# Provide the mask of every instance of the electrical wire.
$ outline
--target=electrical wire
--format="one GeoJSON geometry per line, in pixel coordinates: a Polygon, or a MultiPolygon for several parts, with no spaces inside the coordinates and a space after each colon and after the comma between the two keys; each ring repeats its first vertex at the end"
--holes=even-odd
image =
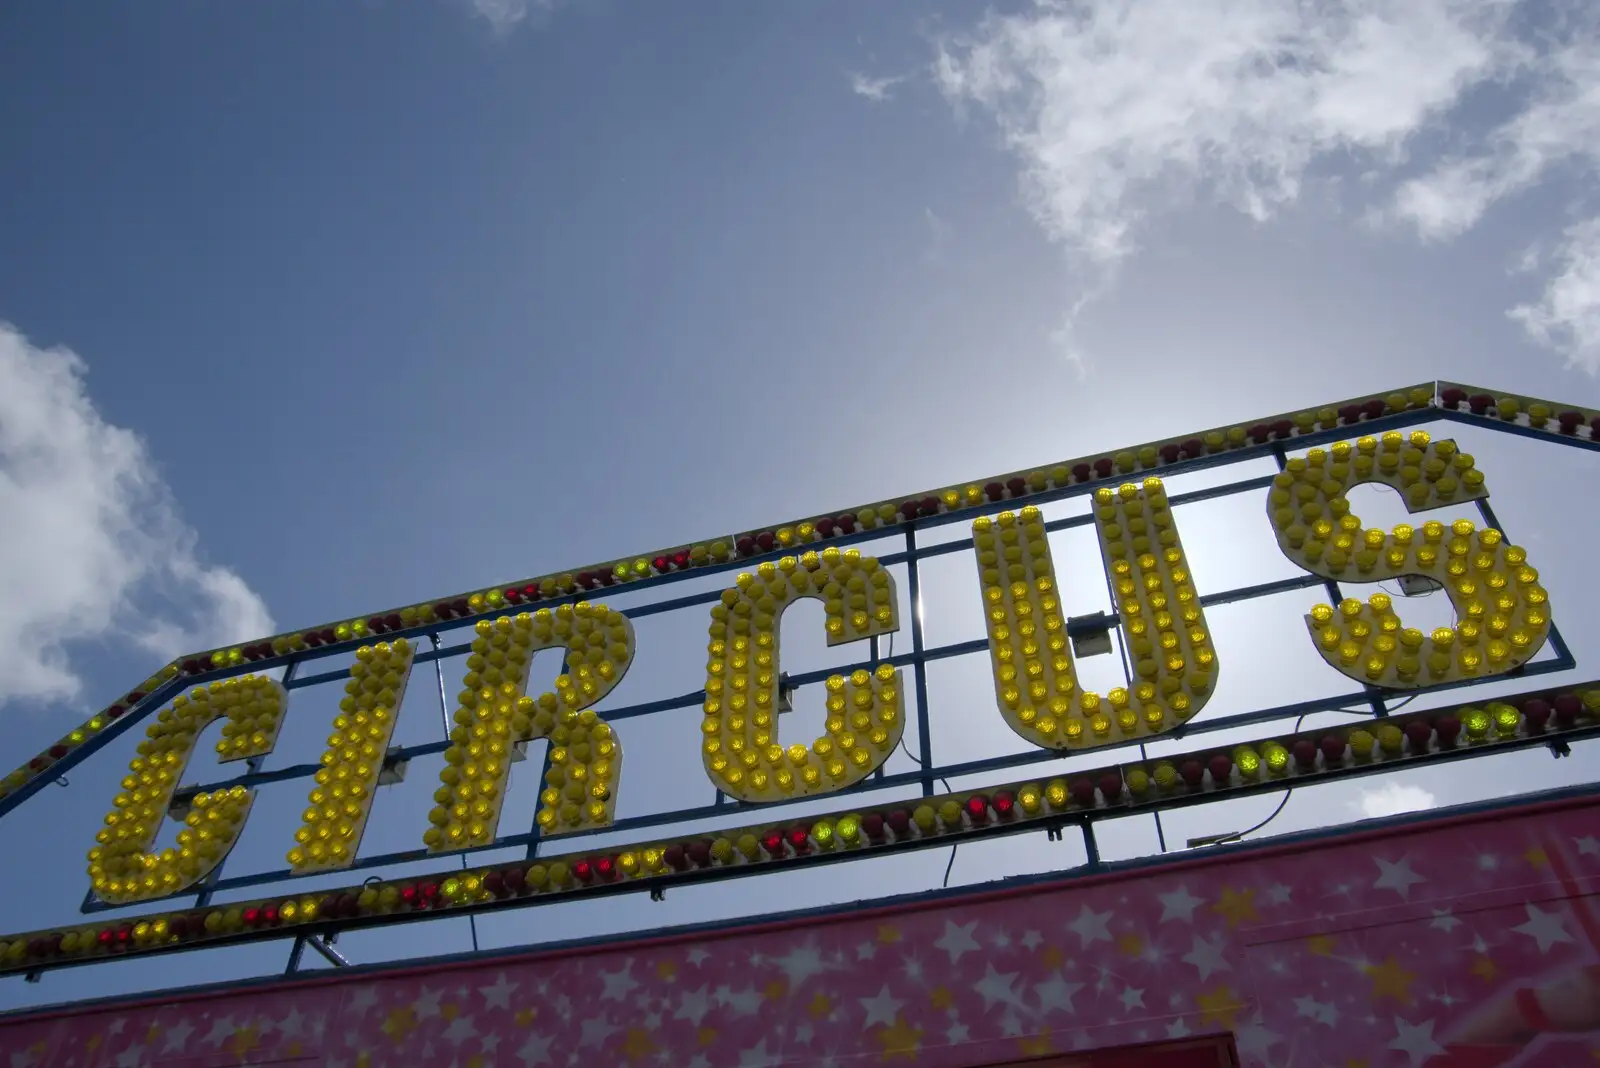
{"type": "MultiPolygon", "coordinates": [[[[1295,790],[1295,786],[1289,786],[1285,791],[1277,807],[1265,818],[1251,827],[1239,832],[1236,837],[1241,839],[1250,834],[1260,830],[1269,824],[1281,814],[1295,790]]],[[[1387,711],[1393,713],[1416,699],[1419,694],[1412,694],[1402,700],[1387,711]]],[[[1305,718],[1311,713],[1302,713],[1297,720],[1293,733],[1298,734],[1305,718]]],[[[1357,710],[1340,708],[1332,711],[1359,711],[1357,710]]]]}

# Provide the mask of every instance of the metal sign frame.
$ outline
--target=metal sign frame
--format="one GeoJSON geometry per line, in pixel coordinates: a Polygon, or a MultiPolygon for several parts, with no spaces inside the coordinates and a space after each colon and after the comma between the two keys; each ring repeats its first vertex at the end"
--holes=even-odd
{"type": "MultiPolygon", "coordinates": [[[[339,930],[640,890],[656,895],[670,886],[1040,829],[1057,837],[1069,825],[1081,831],[1091,867],[1099,863],[1093,828],[1100,819],[1279,789],[1306,780],[1363,775],[1531,745],[1562,746],[1600,731],[1600,682],[1517,694],[1480,709],[1468,704],[1394,716],[1397,692],[1370,685],[1312,700],[1200,719],[1161,736],[1161,740],[1194,739],[1195,751],[1153,762],[1140,742],[1107,745],[1106,750],[1137,750],[1140,759],[1046,780],[1026,780],[982,791],[938,791],[946,779],[1012,772],[1079,753],[1037,749],[977,760],[936,763],[930,734],[927,669],[935,661],[987,652],[987,637],[930,648],[925,641],[919,566],[932,558],[974,550],[971,541],[919,542],[918,534],[1007,506],[1065,501],[1129,477],[1169,476],[1267,458],[1283,469],[1288,451],[1445,420],[1600,452],[1600,413],[1441,382],[1340,405],[1055,466],[1070,478],[1023,474],[988,482],[982,499],[927,495],[886,507],[884,522],[869,529],[829,530],[826,544],[842,547],[894,536],[904,548],[876,557],[885,566],[904,565],[910,602],[910,648],[886,656],[875,636],[865,661],[789,677],[792,688],[814,685],[837,673],[886,665],[909,671],[918,711],[913,771],[875,774],[839,793],[840,813],[773,823],[785,804],[745,804],[716,791],[708,804],[616,820],[595,830],[561,834],[558,855],[537,826],[458,853],[522,848],[524,862],[305,894],[292,890],[261,901],[211,905],[219,892],[293,881],[287,868],[225,876],[220,865],[198,885],[153,903],[166,911],[121,922],[99,922],[5,938],[0,971],[30,973],[124,956],[292,937],[291,971],[307,943],[339,962],[323,938],[339,930]],[[724,842],[753,837],[760,849],[723,856],[711,835],[692,835],[593,853],[585,850],[585,837],[740,816],[749,826],[718,833],[724,842]],[[1251,748],[1257,764],[1249,769],[1239,750],[1205,749],[1206,734],[1335,710],[1352,714],[1349,727],[1268,738],[1251,748]],[[658,852],[653,870],[632,873],[615,867],[625,850],[658,852]],[[872,803],[874,793],[917,786],[921,800],[872,803]]],[[[442,644],[443,636],[487,619],[588,599],[594,590],[645,588],[743,568],[796,551],[790,541],[762,530],[732,537],[722,560],[711,549],[680,568],[689,551],[560,576],[573,588],[544,596],[559,580],[507,585],[498,600],[479,593],[457,619],[452,608],[409,627],[386,625],[395,613],[375,615],[365,633],[314,631],[180,659],[47,752],[4,781],[1,817],[194,684],[282,666],[286,690],[343,682],[349,668],[306,674],[304,669],[383,637],[429,640],[413,661],[433,663],[468,652],[469,644],[442,644]],[[538,598],[514,593],[539,588],[538,598]]],[[[1545,654],[1512,672],[1405,690],[1407,699],[1493,681],[1571,671],[1577,663],[1554,623],[1545,654]]],[[[1205,594],[1203,608],[1321,587],[1335,604],[1343,598],[1338,583],[1307,575],[1205,594]]],[[[309,778],[321,767],[314,763],[270,769],[254,758],[243,774],[184,789],[184,794],[309,778]]],[[[706,695],[703,690],[605,710],[607,723],[698,706],[706,695]]],[[[1170,496],[1172,507],[1267,490],[1269,474],[1170,496]]],[[[630,618],[704,609],[719,599],[721,589],[648,603],[623,611],[630,618]]],[[[356,857],[351,872],[427,860],[441,854],[419,849],[356,857]]],[[[448,741],[390,749],[388,763],[442,753],[448,741]]],[[[96,900],[91,890],[81,908],[88,916],[128,907],[96,900]]],[[[1091,525],[1091,514],[1047,522],[1050,532],[1091,525]]],[[[1504,530],[1486,499],[1474,502],[1486,526],[1504,530]]],[[[1122,641],[1115,615],[1105,621],[1122,641]]]]}

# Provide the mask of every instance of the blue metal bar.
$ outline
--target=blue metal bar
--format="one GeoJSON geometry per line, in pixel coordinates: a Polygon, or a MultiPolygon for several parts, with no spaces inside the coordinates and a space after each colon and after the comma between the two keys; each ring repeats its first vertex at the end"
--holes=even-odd
{"type": "MultiPolygon", "coordinates": [[[[1273,476],[1259,476],[1211,487],[1170,495],[1169,502],[1174,506],[1203,502],[1270,487],[1273,476]]],[[[622,615],[637,619],[698,606],[714,604],[720,599],[722,590],[711,591],[621,609],[622,615]]],[[[880,565],[887,567],[917,559],[923,560],[972,550],[970,540],[956,540],[878,556],[880,565]]],[[[464,655],[470,652],[470,642],[453,645],[416,650],[413,664],[464,655]]],[[[296,679],[288,688],[308,687],[348,679],[351,669],[344,668],[296,679]]],[[[1092,514],[1058,518],[1044,524],[1048,533],[1087,525],[1093,522],[1092,514]]],[[[643,582],[615,588],[618,593],[629,592],[642,586],[643,582]]],[[[431,629],[434,633],[452,628],[452,624],[439,623],[431,629]]],[[[526,609],[512,608],[498,614],[509,615],[526,609]]],[[[760,558],[750,558],[739,563],[753,565],[760,558]]],[[[914,534],[914,525],[905,527],[907,535],[914,534]]],[[[700,569],[692,574],[698,576],[712,569],[700,569]]],[[[992,511],[1002,505],[990,505],[987,510],[992,511]]],[[[665,710],[665,706],[655,705],[653,710],[665,710]]],[[[841,539],[832,539],[829,544],[838,544],[841,539]]],[[[858,535],[850,540],[864,540],[858,535]]],[[[608,718],[614,718],[616,713],[608,713],[608,718]]],[[[546,606],[563,602],[551,601],[546,606]]],[[[877,537],[886,536],[879,530],[877,537]]]]}
{"type": "Polygon", "coordinates": [[[284,975],[293,975],[298,971],[302,960],[307,939],[305,935],[300,935],[295,938],[285,969],[284,975]]]}
{"type": "MultiPolygon", "coordinates": [[[[1356,704],[1370,705],[1370,697],[1364,690],[1211,719],[1194,720],[1162,736],[1163,742],[1331,711],[1349,711],[1345,706],[1356,704]]],[[[693,822],[734,812],[775,812],[784,804],[749,804],[730,800],[722,803],[620,819],[600,830],[561,835],[561,841],[577,840],[598,833],[608,833],[693,822]]],[[[932,778],[953,778],[1027,767],[1081,755],[1057,750],[1032,750],[969,761],[932,769],[932,778]]],[[[863,781],[832,796],[867,793],[920,783],[928,772],[923,768],[863,781]]],[[[356,859],[349,870],[364,870],[448,856],[417,848],[356,859]]],[[[287,868],[224,879],[211,889],[228,890],[283,881],[292,877],[287,868]]],[[[1409,692],[1418,696],[1435,694],[1482,684],[1504,681],[1507,675],[1447,682],[1409,692]]],[[[1555,658],[1525,665],[1514,677],[1544,675],[1573,669],[1574,663],[1555,658]]],[[[533,838],[526,833],[458,851],[467,854],[494,849],[526,847],[533,838]]],[[[1105,756],[1107,765],[1119,762],[1114,754],[1138,744],[1131,742],[1094,751],[1105,756]]],[[[90,912],[122,907],[97,904],[90,912]]]]}
{"type": "MultiPolygon", "coordinates": [[[[914,685],[918,706],[918,734],[920,765],[917,775],[924,796],[931,796],[934,791],[935,772],[931,744],[931,727],[926,668],[923,621],[923,603],[921,595],[915,530],[908,528],[905,533],[911,620],[914,685]]],[[[980,647],[988,647],[985,640],[980,647]]]]}
{"type": "Polygon", "coordinates": [[[181,678],[175,678],[156,688],[116,720],[109,722],[98,732],[57,760],[42,774],[21,785],[0,800],[0,818],[115,740],[187,687],[188,683],[181,678]]]}
{"type": "Polygon", "coordinates": [[[1553,433],[1484,415],[1475,415],[1468,411],[1439,408],[1437,412],[1438,417],[1450,421],[1544,442],[1554,443],[1583,450],[1600,452],[1600,439],[1589,439],[1553,433]]]}
{"type": "MultiPolygon", "coordinates": [[[[582,600],[649,589],[670,583],[749,567],[794,552],[792,548],[775,548],[772,552],[705,565],[688,572],[674,572],[633,581],[624,586],[581,591],[538,602],[537,607],[553,607],[582,600]]],[[[1358,427],[1341,427],[1297,436],[1294,441],[1297,448],[1344,439],[1354,434],[1366,434],[1431,422],[1448,413],[1429,408],[1383,416],[1363,423],[1358,427]]],[[[1273,443],[1242,447],[1201,457],[1184,459],[1139,473],[1142,478],[1154,474],[1169,477],[1272,457],[1273,443]]],[[[200,677],[207,681],[274,667],[292,660],[311,661],[348,653],[376,639],[366,636],[231,667],[200,677]]],[[[508,606],[498,611],[455,620],[435,621],[384,634],[378,640],[411,639],[472,626],[479,622],[527,610],[526,606],[508,606]]],[[[907,530],[928,529],[968,520],[1008,503],[985,503],[897,524],[907,530]]],[[[1030,495],[1023,504],[1041,505],[1086,495],[1112,482],[1110,478],[1030,495]]],[[[876,528],[830,538],[828,545],[842,547],[892,536],[892,529],[876,528]]],[[[1224,486],[1175,496],[1173,500],[1201,500],[1244,490],[1224,486]]],[[[443,648],[438,655],[453,656],[469,648],[465,644],[443,648]]],[[[686,603],[710,603],[703,594],[682,599],[686,603]]],[[[329,682],[347,675],[331,673],[316,679],[329,682]]],[[[1084,521],[1080,516],[1060,523],[1067,527],[1084,521]]],[[[1231,485],[1245,488],[1258,479],[1231,485]]],[[[897,562],[897,557],[884,557],[885,562],[897,562]]],[[[417,659],[427,659],[427,653],[419,653],[417,659]]],[[[935,550],[931,555],[953,550],[935,550]]]]}
{"type": "MultiPolygon", "coordinates": [[[[1306,589],[1322,585],[1322,578],[1309,573],[1201,596],[1201,605],[1206,608],[1306,589]]],[[[319,763],[305,763],[205,784],[194,789],[211,792],[236,786],[253,786],[312,776],[322,767],[319,763]]],[[[702,705],[705,695],[703,689],[673,697],[609,710],[604,715],[609,722],[702,705]]],[[[881,662],[903,669],[915,664],[918,658],[914,652],[886,656],[880,660],[865,661],[802,673],[789,677],[794,688],[824,682],[831,675],[862,669],[870,670],[881,662]]],[[[988,639],[967,640],[924,650],[921,659],[925,663],[988,651],[988,639]]],[[[446,741],[423,743],[394,750],[390,756],[404,760],[442,753],[450,744],[446,741]]]]}
{"type": "MultiPolygon", "coordinates": [[[[1160,872],[1192,859],[1192,853],[1152,855],[1102,863],[1097,871],[1086,866],[1005,877],[984,885],[926,889],[844,905],[829,904],[764,915],[744,915],[672,927],[673,935],[687,938],[704,937],[764,924],[785,924],[843,918],[865,909],[913,907],[939,901],[957,901],[1003,888],[1070,884],[1077,879],[1109,873],[1160,872]]],[[[1336,842],[1353,834],[1420,826],[1488,814],[1513,814],[1531,807],[1565,802],[1578,803],[1600,799],[1600,784],[1585,783],[1503,798],[1493,798],[1440,809],[1421,810],[1377,819],[1291,832],[1265,839],[1249,839],[1208,848],[1207,856],[1219,851],[1245,857],[1257,851],[1336,842]]],[[[430,967],[515,960],[533,952],[546,953],[625,946],[653,933],[643,928],[556,941],[490,948],[479,952],[426,956],[430,967]]],[[[162,998],[177,999],[199,993],[212,994],[248,990],[282,981],[279,976],[255,976],[234,980],[161,990],[162,998]]],[[[415,966],[416,957],[349,965],[348,977],[372,978],[415,966]]],[[[72,1002],[83,1012],[128,1004],[131,995],[115,995],[72,1002]]],[[[573,901],[561,894],[510,901],[509,908],[573,901]]],[[[42,1010],[33,1006],[0,1012],[0,1021],[22,1020],[42,1010]]],[[[427,912],[384,916],[386,922],[425,921],[439,918],[427,912]]],[[[81,962],[51,964],[51,969],[104,962],[105,958],[86,958],[81,962]]],[[[638,884],[618,883],[618,893],[644,891],[638,884]]],[[[201,943],[184,952],[203,952],[216,946],[201,943]]],[[[773,871],[769,866],[753,866],[751,875],[773,871]]],[[[843,853],[831,855],[847,860],[861,854],[843,853]]],[[[948,841],[934,840],[932,846],[950,845],[948,841]]]]}

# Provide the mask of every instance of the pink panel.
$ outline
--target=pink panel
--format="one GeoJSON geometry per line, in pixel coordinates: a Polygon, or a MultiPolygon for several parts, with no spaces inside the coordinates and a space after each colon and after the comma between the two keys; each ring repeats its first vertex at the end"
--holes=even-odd
{"type": "Polygon", "coordinates": [[[1230,1031],[1247,1068],[1447,1068],[1566,1068],[1600,1059],[1600,807],[1592,801],[1447,820],[1328,840],[1319,846],[1272,849],[829,920],[440,968],[419,967],[378,976],[329,979],[0,1022],[0,1062],[39,1068],[299,1064],[324,1066],[669,1065],[681,1068],[895,1064],[961,1068],[1230,1031]]]}

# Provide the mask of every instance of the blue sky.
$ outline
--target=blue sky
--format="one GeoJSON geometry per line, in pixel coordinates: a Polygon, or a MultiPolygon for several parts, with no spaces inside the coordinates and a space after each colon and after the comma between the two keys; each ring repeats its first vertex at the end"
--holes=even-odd
{"type": "MultiPolygon", "coordinates": [[[[13,3],[0,12],[0,322],[0,722],[0,751],[27,756],[172,654],[1051,460],[1440,377],[1600,406],[1600,39],[1587,4],[1432,0],[1286,4],[1273,1],[909,5],[346,0],[255,5],[176,1],[129,8],[13,3]]],[[[1480,456],[1499,512],[1542,570],[1581,663],[1594,648],[1593,457],[1483,434],[1462,441],[1480,456]]],[[[5,928],[68,921],[83,890],[82,858],[129,752],[116,746],[0,825],[0,844],[39,866],[5,928]]],[[[1241,613],[1215,621],[1239,710],[1332,691],[1340,680],[1306,671],[1295,633],[1241,613]]],[[[2,1006],[270,969],[282,952],[251,949],[2,985],[2,1006]]],[[[681,720],[626,729],[625,812],[705,799],[692,729],[681,720]]],[[[1259,500],[1238,498],[1179,518],[1215,589],[1292,573],[1286,561],[1251,551],[1267,530],[1259,500]]],[[[1404,780],[1412,803],[1444,803],[1594,777],[1592,756],[1554,764],[1542,752],[1404,780]]],[[[703,619],[640,627],[640,661],[614,700],[631,703],[698,686],[703,619]]],[[[936,747],[1010,748],[978,662],[935,676],[936,747]]],[[[938,883],[945,853],[835,875],[784,877],[771,899],[795,906],[938,883]]],[[[709,889],[646,903],[572,906],[562,929],[594,932],[716,915],[737,899],[709,889]]],[[[230,870],[276,865],[304,792],[264,795],[230,870]]],[[[413,844],[436,769],[417,766],[368,835],[390,849],[413,844]]],[[[976,584],[956,566],[928,581],[945,638],[976,636],[976,584]]],[[[961,851],[955,883],[1072,862],[1013,843],[961,851]]],[[[299,690],[279,754],[314,758],[330,701],[299,690]]],[[[1362,790],[1344,787],[1328,805],[1291,802],[1275,830],[1362,815],[1362,790]]],[[[554,909],[480,925],[488,943],[543,939],[554,909]]],[[[1196,833],[1255,821],[1275,800],[1184,816],[1196,833]]],[[[423,741],[438,715],[414,686],[401,736],[423,741]]],[[[465,948],[458,921],[419,936],[418,953],[465,948]]],[[[819,639],[793,638],[790,669],[827,664],[819,639]]],[[[1113,853],[1154,848],[1147,826],[1129,823],[1113,853]]],[[[1374,491],[1361,502],[1372,521],[1399,522],[1401,511],[1374,491]]],[[[352,956],[380,960],[384,946],[352,936],[352,956]]],[[[1098,580],[1092,554],[1078,564],[1089,600],[1098,580]]],[[[819,623],[802,609],[785,635],[819,623]]]]}

